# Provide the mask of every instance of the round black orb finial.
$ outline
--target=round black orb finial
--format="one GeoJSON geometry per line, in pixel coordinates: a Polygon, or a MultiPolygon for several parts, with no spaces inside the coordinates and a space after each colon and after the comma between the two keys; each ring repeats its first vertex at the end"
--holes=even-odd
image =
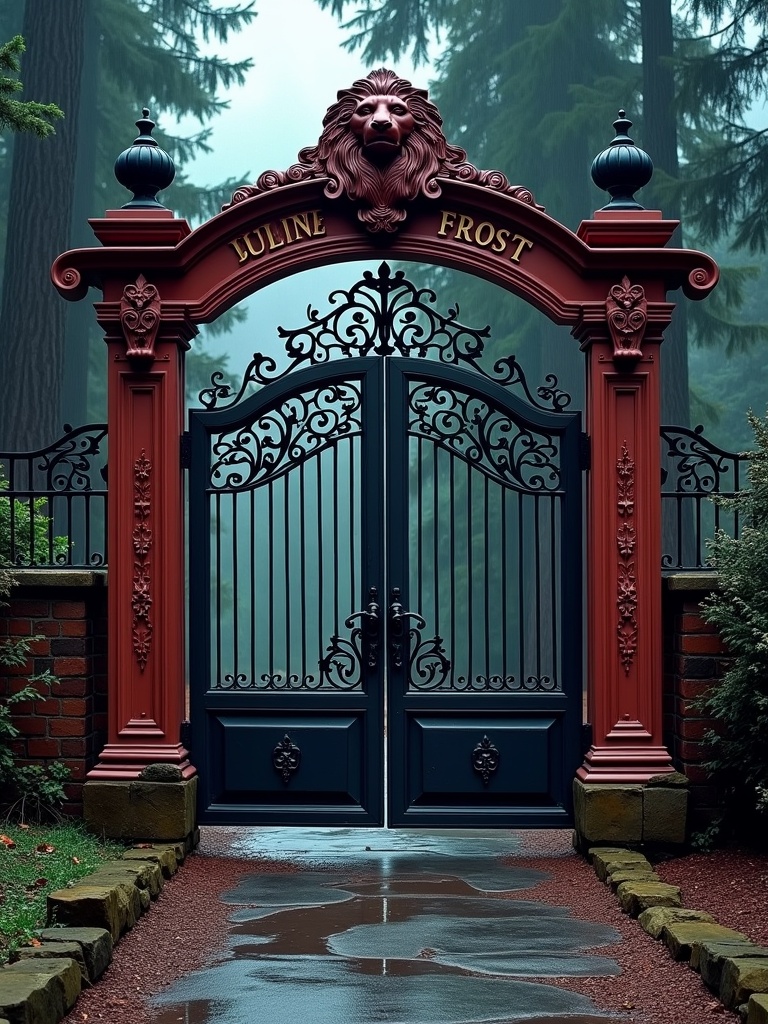
{"type": "Polygon", "coordinates": [[[143,107],[142,116],[135,124],[140,133],[131,146],[120,154],[115,163],[114,170],[117,180],[133,194],[133,199],[124,205],[123,209],[140,208],[166,209],[157,199],[157,193],[170,185],[175,177],[175,168],[171,157],[161,149],[151,133],[155,126],[155,122],[149,118],[149,108],[143,107]]]}
{"type": "Polygon", "coordinates": [[[610,194],[612,200],[602,209],[607,210],[645,209],[634,197],[634,193],[650,181],[653,171],[653,164],[648,154],[634,143],[627,133],[633,124],[626,116],[625,109],[620,109],[618,118],[612,123],[616,134],[607,148],[594,159],[591,170],[591,176],[596,185],[610,194]]]}

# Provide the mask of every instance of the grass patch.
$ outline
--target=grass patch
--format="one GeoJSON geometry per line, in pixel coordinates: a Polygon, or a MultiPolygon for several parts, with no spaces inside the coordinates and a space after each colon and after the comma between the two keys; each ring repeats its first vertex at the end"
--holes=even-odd
{"type": "Polygon", "coordinates": [[[46,901],[48,893],[66,886],[70,882],[94,871],[102,861],[121,857],[124,847],[117,844],[101,841],[87,833],[81,825],[68,822],[55,825],[23,827],[0,823],[0,962],[5,963],[12,950],[29,942],[38,930],[46,925],[46,901]]]}

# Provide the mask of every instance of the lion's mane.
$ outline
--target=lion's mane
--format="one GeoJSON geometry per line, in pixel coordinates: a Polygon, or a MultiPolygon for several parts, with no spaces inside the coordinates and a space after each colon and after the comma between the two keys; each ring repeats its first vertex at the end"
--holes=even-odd
{"type": "Polygon", "coordinates": [[[328,109],[318,145],[301,150],[299,158],[301,165],[310,165],[316,174],[328,175],[330,180],[324,191],[329,198],[344,194],[361,205],[357,215],[371,232],[394,232],[407,215],[402,203],[423,195],[434,198],[442,193],[435,177],[449,166],[462,165],[466,160],[466,151],[447,143],[442,130],[442,118],[425,91],[417,88],[391,71],[381,68],[356,81],[349,89],[339,91],[337,102],[328,109]],[[415,121],[414,129],[404,142],[400,155],[382,168],[366,159],[359,139],[350,128],[350,119],[361,99],[377,95],[394,95],[406,101],[415,121]]]}

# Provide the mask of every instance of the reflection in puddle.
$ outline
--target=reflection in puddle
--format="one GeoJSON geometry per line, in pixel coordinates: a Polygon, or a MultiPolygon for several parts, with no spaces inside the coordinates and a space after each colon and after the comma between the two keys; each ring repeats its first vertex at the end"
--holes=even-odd
{"type": "Polygon", "coordinates": [[[495,894],[534,888],[546,877],[543,873],[503,865],[494,855],[503,852],[495,842],[469,856],[464,835],[457,837],[455,857],[449,839],[443,835],[420,854],[395,849],[369,850],[364,858],[335,856],[328,871],[317,870],[317,859],[306,859],[316,867],[296,874],[251,874],[223,898],[232,907],[230,945],[223,961],[179,981],[155,999],[155,1024],[267,1024],[516,1024],[592,1024],[621,1019],[602,1014],[587,997],[550,985],[519,979],[608,975],[619,973],[615,961],[589,951],[619,941],[618,933],[610,927],[574,919],[566,908],[550,906],[532,899],[506,899],[495,894]]]}

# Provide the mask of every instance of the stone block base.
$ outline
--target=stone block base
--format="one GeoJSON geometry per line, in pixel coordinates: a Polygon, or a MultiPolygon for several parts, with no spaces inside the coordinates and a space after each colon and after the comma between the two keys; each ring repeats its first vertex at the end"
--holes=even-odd
{"type": "Polygon", "coordinates": [[[195,833],[195,818],[197,777],[180,781],[172,782],[114,781],[90,780],[84,787],[84,819],[89,830],[98,835],[117,840],[160,842],[184,842],[195,833]]]}
{"type": "Polygon", "coordinates": [[[584,783],[578,778],[574,782],[575,846],[582,852],[586,852],[589,847],[605,843],[678,845],[685,843],[688,799],[687,787],[680,783],[681,776],[676,773],[669,776],[669,784],[664,785],[665,775],[644,784],[598,784],[584,783]]]}

